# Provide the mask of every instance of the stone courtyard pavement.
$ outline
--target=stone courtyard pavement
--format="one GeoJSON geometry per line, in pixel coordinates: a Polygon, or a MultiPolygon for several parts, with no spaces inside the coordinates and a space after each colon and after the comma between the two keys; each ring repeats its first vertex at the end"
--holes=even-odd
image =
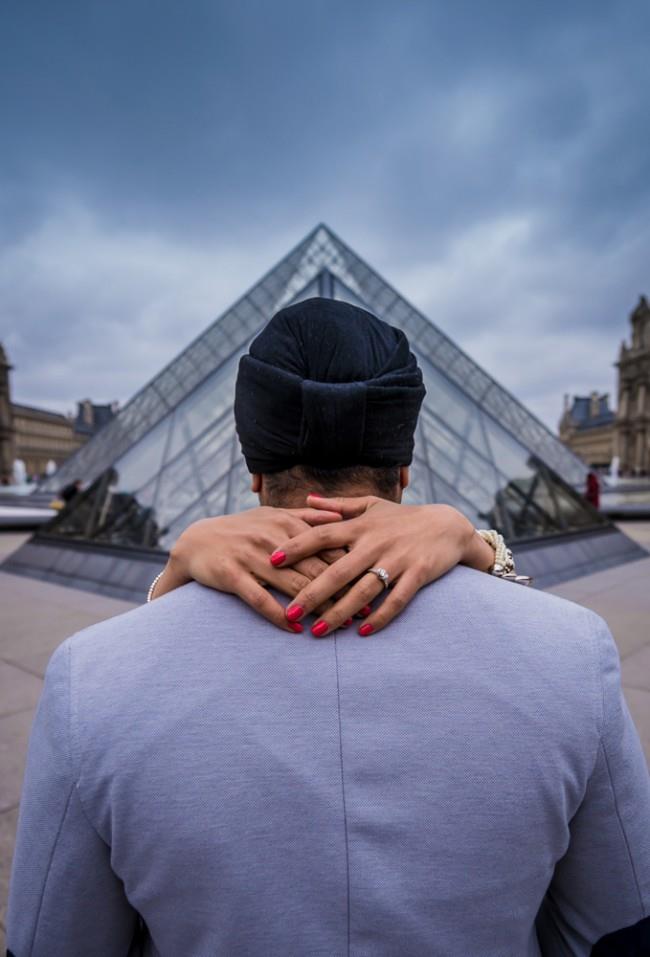
{"type": "MultiPolygon", "coordinates": [[[[4,953],[4,925],[8,884],[26,749],[32,720],[48,660],[58,644],[71,634],[95,622],[121,613],[133,607],[130,603],[0,572],[0,953],[4,953]]],[[[650,765],[650,556],[646,559],[575,580],[549,590],[591,608],[607,621],[616,639],[622,662],[622,678],[626,699],[638,729],[650,765]]],[[[650,552],[650,527],[649,523],[621,523],[620,527],[650,552]]],[[[18,546],[27,536],[2,532],[0,536],[0,560],[18,546]]]]}

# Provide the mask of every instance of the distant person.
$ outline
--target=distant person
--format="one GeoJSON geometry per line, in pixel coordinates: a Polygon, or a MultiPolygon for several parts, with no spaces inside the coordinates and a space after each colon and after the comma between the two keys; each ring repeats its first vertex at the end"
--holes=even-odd
{"type": "MultiPolygon", "coordinates": [[[[51,660],[30,743],[9,899],[7,942],[15,957],[106,957],[140,949],[145,955],[256,957],[505,957],[587,955],[599,937],[641,921],[650,912],[650,784],[641,747],[621,693],[617,650],[603,620],[579,606],[458,567],[431,586],[422,588],[397,621],[367,642],[347,630],[321,642],[273,629],[238,598],[190,583],[143,607],[88,629],[61,645],[51,660]]],[[[259,536],[265,541],[264,516],[278,514],[289,527],[310,493],[375,498],[377,512],[423,517],[427,512],[398,504],[407,480],[423,389],[421,376],[404,335],[359,308],[328,300],[311,300],[280,311],[253,343],[238,372],[235,409],[239,438],[261,502],[259,536]]],[[[407,551],[399,578],[388,565],[364,570],[361,587],[394,585],[385,598],[405,605],[412,581],[424,582],[426,563],[407,551]]],[[[311,531],[305,531],[272,553],[278,573],[293,574],[311,531]]],[[[324,550],[341,545],[343,523],[331,522],[318,531],[324,550]]],[[[223,517],[235,545],[242,516],[223,517]]],[[[338,559],[344,568],[355,560],[354,549],[338,559]]],[[[384,536],[385,554],[392,554],[393,538],[384,536]]]]}
{"type": "Polygon", "coordinates": [[[67,505],[77,496],[82,489],[82,483],[81,479],[76,479],[69,483],[60,491],[59,496],[62,501],[67,505]]]}
{"type": "Polygon", "coordinates": [[[586,480],[586,487],[585,498],[594,508],[599,509],[600,505],[600,481],[598,475],[593,471],[589,471],[586,480]]]}

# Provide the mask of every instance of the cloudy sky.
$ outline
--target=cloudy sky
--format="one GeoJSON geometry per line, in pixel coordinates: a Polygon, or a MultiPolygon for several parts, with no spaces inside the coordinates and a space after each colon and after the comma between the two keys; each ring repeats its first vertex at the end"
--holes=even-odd
{"type": "Polygon", "coordinates": [[[640,291],[650,292],[650,56],[650,6],[647,1],[547,3],[414,0],[238,0],[112,0],[3,0],[0,16],[0,334],[12,361],[14,399],[68,411],[80,397],[124,401],[312,228],[322,220],[553,428],[565,393],[614,388],[613,361],[640,291]]]}

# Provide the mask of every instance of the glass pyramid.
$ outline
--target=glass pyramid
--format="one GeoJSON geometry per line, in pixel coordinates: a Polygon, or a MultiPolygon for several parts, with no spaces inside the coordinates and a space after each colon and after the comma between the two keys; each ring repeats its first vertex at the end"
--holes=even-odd
{"type": "Polygon", "coordinates": [[[189,523],[202,517],[232,512],[257,504],[249,489],[250,479],[239,451],[233,416],[234,383],[240,356],[267,321],[281,306],[316,295],[346,300],[366,308],[406,333],[424,373],[427,392],[418,427],[411,483],[406,502],[444,502],[457,506],[478,526],[498,527],[511,542],[608,525],[573,489],[584,482],[586,467],[534,416],[364,262],[323,224],[319,226],[127,403],[115,419],[64,464],[43,488],[54,492],[77,477],[91,485],[44,530],[40,535],[167,550],[189,523]]]}

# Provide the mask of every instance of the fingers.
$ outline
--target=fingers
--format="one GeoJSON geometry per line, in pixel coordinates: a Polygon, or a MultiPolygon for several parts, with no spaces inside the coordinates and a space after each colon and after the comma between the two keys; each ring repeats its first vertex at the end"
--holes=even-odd
{"type": "Polygon", "coordinates": [[[310,581],[317,577],[328,568],[329,563],[323,560],[322,556],[318,555],[304,559],[295,563],[292,568],[307,580],[310,581]]]}
{"type": "MultiPolygon", "coordinates": [[[[293,570],[301,576],[301,583],[299,587],[296,587],[297,579],[292,580],[290,588],[282,589],[290,598],[294,599],[297,594],[312,581],[328,568],[328,564],[319,557],[308,558],[296,563],[293,570]]],[[[320,614],[324,612],[334,603],[334,599],[328,599],[322,605],[317,608],[313,609],[314,614],[320,614]]],[[[277,570],[279,574],[284,574],[286,569],[282,568],[277,570]]],[[[339,557],[347,553],[336,551],[335,554],[339,557]]]]}
{"type": "MultiPolygon", "coordinates": [[[[303,628],[298,619],[318,605],[307,607],[310,602],[309,592],[317,580],[309,582],[286,609],[261,585],[249,575],[241,574],[233,583],[232,592],[237,595],[256,612],[284,631],[301,632],[303,628]],[[299,606],[298,601],[304,602],[304,610],[292,620],[288,617],[288,613],[299,606]]],[[[328,601],[322,602],[321,614],[310,630],[315,637],[324,637],[334,631],[351,623],[353,616],[384,592],[383,585],[374,574],[365,574],[336,602],[328,607],[328,601]]],[[[421,576],[414,572],[406,572],[399,579],[379,607],[368,616],[358,629],[359,634],[366,637],[383,629],[399,615],[410,602],[424,583],[421,576]]],[[[291,569],[271,570],[272,585],[287,594],[304,578],[291,569]]]]}
{"type": "Polygon", "coordinates": [[[258,614],[286,632],[301,632],[304,627],[297,622],[290,622],[286,617],[285,610],[279,602],[263,587],[251,577],[246,575],[241,575],[233,585],[232,592],[237,595],[258,614]]]}
{"type": "Polygon", "coordinates": [[[342,516],[339,510],[310,508],[303,508],[301,509],[288,509],[284,511],[289,512],[298,519],[307,524],[313,526],[342,521],[342,516]]]}
{"type": "Polygon", "coordinates": [[[275,566],[285,565],[294,565],[296,562],[330,549],[342,548],[349,543],[351,535],[350,528],[347,523],[331,523],[315,527],[295,536],[277,547],[270,557],[271,564],[275,566]]]}
{"type": "Polygon", "coordinates": [[[368,616],[358,630],[360,635],[366,637],[379,631],[396,618],[410,602],[423,584],[422,578],[413,572],[405,572],[399,579],[379,607],[368,616]]]}
{"type": "MultiPolygon", "coordinates": [[[[273,588],[292,599],[308,586],[312,580],[312,576],[305,576],[293,568],[274,569],[266,563],[262,563],[260,568],[255,567],[252,571],[254,578],[263,584],[273,588]]],[[[241,573],[245,575],[246,571],[241,573]]]]}
{"type": "MultiPolygon", "coordinates": [[[[286,610],[289,620],[297,621],[313,610],[320,607],[328,599],[340,593],[361,575],[364,576],[336,603],[345,602],[345,613],[337,624],[354,614],[372,601],[383,587],[375,575],[363,574],[368,567],[351,552],[332,565],[297,594],[286,610]],[[348,594],[354,594],[352,602],[346,601],[348,594]]],[[[329,612],[327,619],[329,623],[329,612]]]]}
{"type": "Polygon", "coordinates": [[[345,549],[327,549],[319,553],[318,558],[327,564],[331,565],[336,561],[345,556],[347,553],[345,549]]]}
{"type": "MultiPolygon", "coordinates": [[[[330,608],[315,622],[311,629],[312,633],[317,637],[323,637],[340,627],[344,627],[351,623],[352,617],[384,591],[384,587],[374,574],[365,575],[345,593],[345,595],[330,608]]],[[[364,635],[372,633],[364,629],[365,622],[359,627],[359,633],[364,635]]]]}
{"type": "MultiPolygon", "coordinates": [[[[318,554],[315,558],[303,560],[303,562],[296,563],[297,570],[302,570],[305,562],[319,562],[321,566],[317,574],[311,575],[307,575],[312,579],[316,578],[318,573],[320,574],[330,565],[349,554],[345,549],[328,549],[318,554]]],[[[341,593],[337,593],[333,598],[326,601],[324,605],[314,609],[314,614],[319,614],[326,608],[331,606],[335,600],[341,597],[341,593]]]]}
{"type": "Polygon", "coordinates": [[[307,498],[308,505],[313,509],[326,510],[339,513],[343,519],[347,519],[356,517],[365,513],[372,506],[380,500],[375,496],[349,497],[323,497],[318,495],[310,494],[307,498]]]}

